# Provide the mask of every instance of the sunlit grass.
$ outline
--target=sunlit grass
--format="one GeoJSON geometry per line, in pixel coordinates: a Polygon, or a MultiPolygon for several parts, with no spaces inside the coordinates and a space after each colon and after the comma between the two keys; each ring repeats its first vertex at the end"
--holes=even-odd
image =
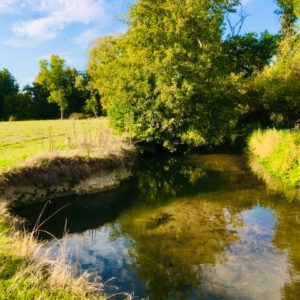
{"type": "Polygon", "coordinates": [[[115,135],[109,126],[106,118],[97,118],[99,119],[77,120],[60,120],[38,121],[4,122],[0,122],[0,172],[12,168],[16,168],[33,163],[35,157],[64,156],[69,157],[78,156],[102,157],[108,154],[115,154],[122,149],[127,147],[128,145],[122,137],[115,135]]]}
{"type": "Polygon", "coordinates": [[[38,260],[34,259],[39,250],[42,245],[35,241],[32,234],[21,233],[14,230],[14,221],[8,214],[3,204],[0,207],[0,299],[82,299],[105,299],[94,286],[89,284],[85,274],[76,279],[73,276],[72,269],[68,267],[63,259],[64,253],[54,260],[49,261],[46,256],[38,260]]]}
{"type": "Polygon", "coordinates": [[[271,130],[254,132],[250,138],[249,143],[249,150],[271,176],[277,179],[287,187],[290,188],[300,188],[300,132],[295,130],[277,130],[273,129],[271,130]]]}

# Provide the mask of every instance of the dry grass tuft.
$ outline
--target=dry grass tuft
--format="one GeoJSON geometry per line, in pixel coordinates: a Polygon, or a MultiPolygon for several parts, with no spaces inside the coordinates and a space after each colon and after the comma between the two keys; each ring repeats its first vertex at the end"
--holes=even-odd
{"type": "MultiPolygon", "coordinates": [[[[0,267],[0,290],[9,299],[19,295],[17,298],[26,299],[26,295],[33,294],[40,291],[41,299],[45,296],[45,298],[60,299],[51,297],[60,295],[64,299],[106,299],[103,295],[103,285],[100,279],[90,283],[90,275],[86,273],[76,277],[77,271],[75,267],[70,267],[67,263],[65,247],[62,245],[59,254],[55,259],[51,259],[47,252],[41,256],[43,244],[37,242],[34,237],[37,232],[27,233],[19,230],[21,222],[9,215],[5,203],[1,203],[0,208],[1,224],[5,224],[5,230],[0,231],[0,261],[4,258],[6,264],[2,270],[0,267]],[[6,285],[3,292],[2,279],[9,276],[9,285],[6,285]],[[13,272],[6,273],[9,269],[14,269],[13,272]]],[[[36,229],[38,232],[39,225],[36,229]]]]}

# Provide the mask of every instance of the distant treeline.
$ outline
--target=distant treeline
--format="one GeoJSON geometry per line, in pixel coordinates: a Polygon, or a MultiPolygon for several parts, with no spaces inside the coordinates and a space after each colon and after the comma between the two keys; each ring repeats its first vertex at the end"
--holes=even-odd
{"type": "Polygon", "coordinates": [[[40,64],[40,71],[34,83],[19,93],[14,79],[6,70],[2,71],[0,80],[9,82],[8,87],[0,82],[0,117],[6,120],[12,116],[18,119],[31,118],[53,118],[59,116],[66,117],[73,113],[81,113],[91,116],[107,113],[116,129],[127,134],[137,141],[157,144],[171,151],[202,146],[210,147],[224,143],[233,143],[244,138],[252,130],[259,127],[275,126],[289,128],[295,126],[300,116],[300,42],[298,30],[299,0],[277,0],[278,8],[276,12],[282,21],[281,31],[275,35],[268,32],[240,34],[243,23],[248,20],[245,14],[235,24],[231,18],[239,9],[240,1],[236,0],[201,1],[195,0],[174,1],[170,0],[155,1],[151,0],[141,0],[133,4],[129,11],[127,22],[128,26],[126,33],[115,37],[101,37],[91,47],[87,71],[83,74],[70,67],[66,67],[63,60],[57,56],[52,56],[49,62],[44,60],[40,64]]]}
{"type": "Polygon", "coordinates": [[[30,85],[26,85],[21,92],[15,79],[7,69],[0,70],[0,120],[19,120],[42,119],[53,119],[67,117],[71,116],[77,118],[97,116],[101,115],[100,97],[98,92],[89,89],[89,76],[84,72],[80,72],[73,68],[66,66],[64,60],[56,55],[52,55],[49,62],[45,60],[40,60],[40,71],[34,82],[30,85]]]}

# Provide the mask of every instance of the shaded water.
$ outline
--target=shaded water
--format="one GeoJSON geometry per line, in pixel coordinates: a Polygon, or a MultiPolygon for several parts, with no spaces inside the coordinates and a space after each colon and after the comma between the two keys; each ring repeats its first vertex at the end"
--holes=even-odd
{"type": "MultiPolygon", "coordinates": [[[[300,299],[300,204],[291,203],[279,196],[268,193],[264,185],[248,171],[242,158],[231,155],[205,155],[182,158],[148,159],[140,168],[135,178],[124,184],[117,190],[91,196],[63,199],[49,204],[43,218],[66,204],[70,204],[49,220],[42,228],[61,238],[65,224],[69,231],[69,236],[58,240],[50,239],[45,246],[55,256],[60,244],[64,241],[70,263],[78,265],[82,270],[97,273],[106,282],[106,292],[111,294],[123,291],[134,293],[137,298],[164,299],[300,299]]],[[[28,219],[28,225],[32,227],[41,209],[40,205],[16,212],[28,219]]],[[[47,236],[41,233],[41,239],[47,236]]]]}

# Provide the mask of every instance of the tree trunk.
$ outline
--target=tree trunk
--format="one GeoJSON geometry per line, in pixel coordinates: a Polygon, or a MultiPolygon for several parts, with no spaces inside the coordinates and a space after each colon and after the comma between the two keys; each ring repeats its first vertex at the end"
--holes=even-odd
{"type": "Polygon", "coordinates": [[[62,107],[60,108],[61,114],[61,120],[65,119],[64,118],[64,108],[62,107]]]}

